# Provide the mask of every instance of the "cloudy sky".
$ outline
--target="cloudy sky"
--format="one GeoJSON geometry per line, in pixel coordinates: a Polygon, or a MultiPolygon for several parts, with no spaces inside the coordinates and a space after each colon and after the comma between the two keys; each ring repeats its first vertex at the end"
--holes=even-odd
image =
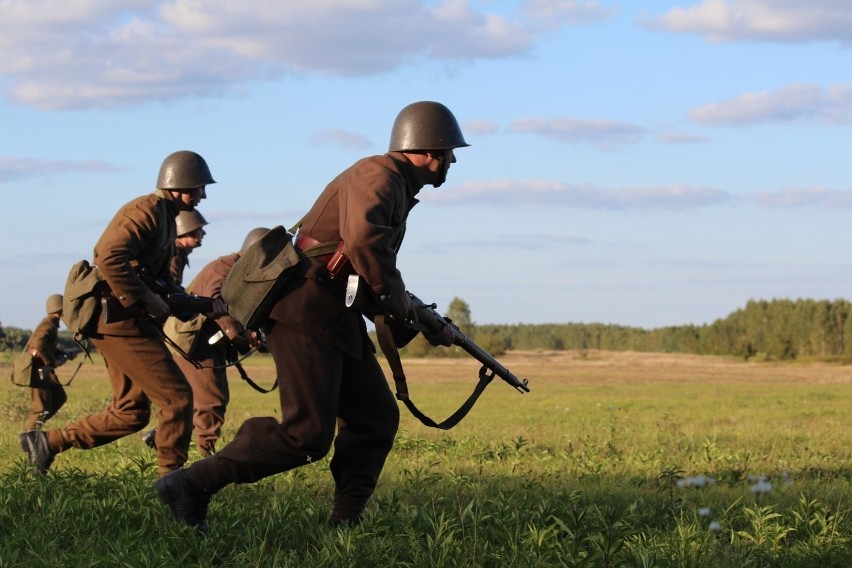
{"type": "Polygon", "coordinates": [[[199,208],[210,223],[204,245],[192,255],[187,280],[212,258],[235,251],[251,227],[295,224],[327,182],[360,157],[385,152],[393,119],[402,106],[418,100],[438,100],[454,110],[471,147],[459,150],[447,183],[439,189],[425,188],[410,220],[400,262],[409,289],[444,308],[455,295],[467,301],[477,323],[603,322],[646,327],[709,323],[743,306],[750,298],[849,298],[852,276],[847,230],[852,209],[852,56],[852,5],[846,0],[687,0],[635,2],[599,0],[316,0],[309,2],[207,0],[0,0],[0,324],[31,329],[43,315],[45,297],[62,289],[70,264],[90,256],[104,226],[122,204],[153,189],[161,159],[176,149],[192,149],[205,156],[217,181],[199,208]]]}

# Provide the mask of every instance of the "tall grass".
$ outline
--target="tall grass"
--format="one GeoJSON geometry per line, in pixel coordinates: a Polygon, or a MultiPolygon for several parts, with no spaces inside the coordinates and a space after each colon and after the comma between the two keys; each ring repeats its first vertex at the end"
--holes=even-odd
{"type": "MultiPolygon", "coordinates": [[[[199,538],[192,529],[173,522],[152,489],[156,474],[153,455],[136,435],[91,451],[72,450],[60,455],[47,476],[32,476],[16,440],[28,406],[28,391],[2,383],[0,394],[0,567],[11,566],[702,566],[852,566],[852,404],[852,368],[837,365],[748,363],[708,357],[620,353],[571,352],[567,353],[510,353],[501,361],[518,375],[529,378],[533,393],[523,396],[501,383],[491,385],[469,417],[451,432],[428,431],[403,410],[402,429],[362,525],[340,529],[326,523],[333,489],[326,460],[249,485],[231,485],[216,495],[209,510],[210,538],[199,538]]],[[[420,407],[443,419],[476,383],[476,362],[452,360],[405,360],[412,396],[420,407]]],[[[103,367],[87,365],[69,389],[69,403],[51,423],[62,424],[84,413],[102,408],[109,396],[103,367]]],[[[232,374],[232,401],[225,434],[227,440],[246,416],[278,414],[277,396],[258,394],[232,374]]],[[[269,358],[253,357],[246,369],[256,381],[270,383],[274,372],[269,358]]]]}

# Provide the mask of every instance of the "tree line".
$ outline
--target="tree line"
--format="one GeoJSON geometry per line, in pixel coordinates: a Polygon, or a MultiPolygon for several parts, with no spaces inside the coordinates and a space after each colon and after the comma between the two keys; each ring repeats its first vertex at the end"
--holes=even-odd
{"type": "MultiPolygon", "coordinates": [[[[475,342],[495,356],[509,350],[593,350],[659,352],[737,356],[747,360],[754,357],[766,360],[789,360],[805,357],[852,359],[852,304],[845,300],[782,299],[764,300],[749,300],[744,307],[709,324],[671,326],[649,329],[612,324],[592,323],[475,325],[471,320],[469,306],[462,299],[456,298],[451,302],[447,315],[475,342]]],[[[440,355],[441,351],[419,338],[403,351],[411,355],[440,355]]]]}
{"type": "MultiPolygon", "coordinates": [[[[790,360],[803,357],[852,359],[852,304],[845,300],[782,299],[764,300],[749,300],[744,307],[709,324],[672,326],[649,329],[611,324],[589,323],[537,324],[474,324],[468,303],[457,297],[450,302],[446,314],[468,337],[494,356],[502,355],[508,350],[592,350],[662,352],[737,356],[747,360],[753,357],[769,360],[790,360]]],[[[418,336],[401,351],[404,356],[461,356],[465,353],[459,348],[437,348],[430,345],[422,336],[418,336]]],[[[13,327],[4,328],[0,323],[0,351],[17,351],[23,349],[31,331],[13,327]]],[[[74,349],[75,345],[69,332],[62,330],[60,334],[60,348],[74,349]]]]}

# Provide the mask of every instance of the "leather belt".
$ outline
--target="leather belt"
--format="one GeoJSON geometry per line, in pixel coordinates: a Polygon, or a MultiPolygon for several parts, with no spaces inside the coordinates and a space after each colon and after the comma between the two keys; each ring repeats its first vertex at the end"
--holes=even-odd
{"type": "MultiPolygon", "coordinates": [[[[311,248],[322,244],[321,242],[305,234],[301,231],[297,233],[294,245],[303,252],[311,248]]],[[[325,264],[327,264],[332,257],[333,253],[326,254],[314,257],[315,258],[325,264]]]]}

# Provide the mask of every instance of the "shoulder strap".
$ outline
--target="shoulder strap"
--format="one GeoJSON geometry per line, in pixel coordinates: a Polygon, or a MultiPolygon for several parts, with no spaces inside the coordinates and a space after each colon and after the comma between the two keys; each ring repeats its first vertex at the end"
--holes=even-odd
{"type": "Polygon", "coordinates": [[[374,320],[377,337],[381,348],[387,359],[392,371],[396,389],[396,398],[404,403],[410,412],[427,427],[448,430],[457,425],[470,411],[481,394],[493,378],[493,374],[488,374],[485,366],[480,370],[479,380],[472,393],[464,403],[449,417],[441,423],[437,423],[418,409],[409,396],[406,380],[397,348],[390,329],[385,320],[385,315],[375,315],[374,320]]]}

